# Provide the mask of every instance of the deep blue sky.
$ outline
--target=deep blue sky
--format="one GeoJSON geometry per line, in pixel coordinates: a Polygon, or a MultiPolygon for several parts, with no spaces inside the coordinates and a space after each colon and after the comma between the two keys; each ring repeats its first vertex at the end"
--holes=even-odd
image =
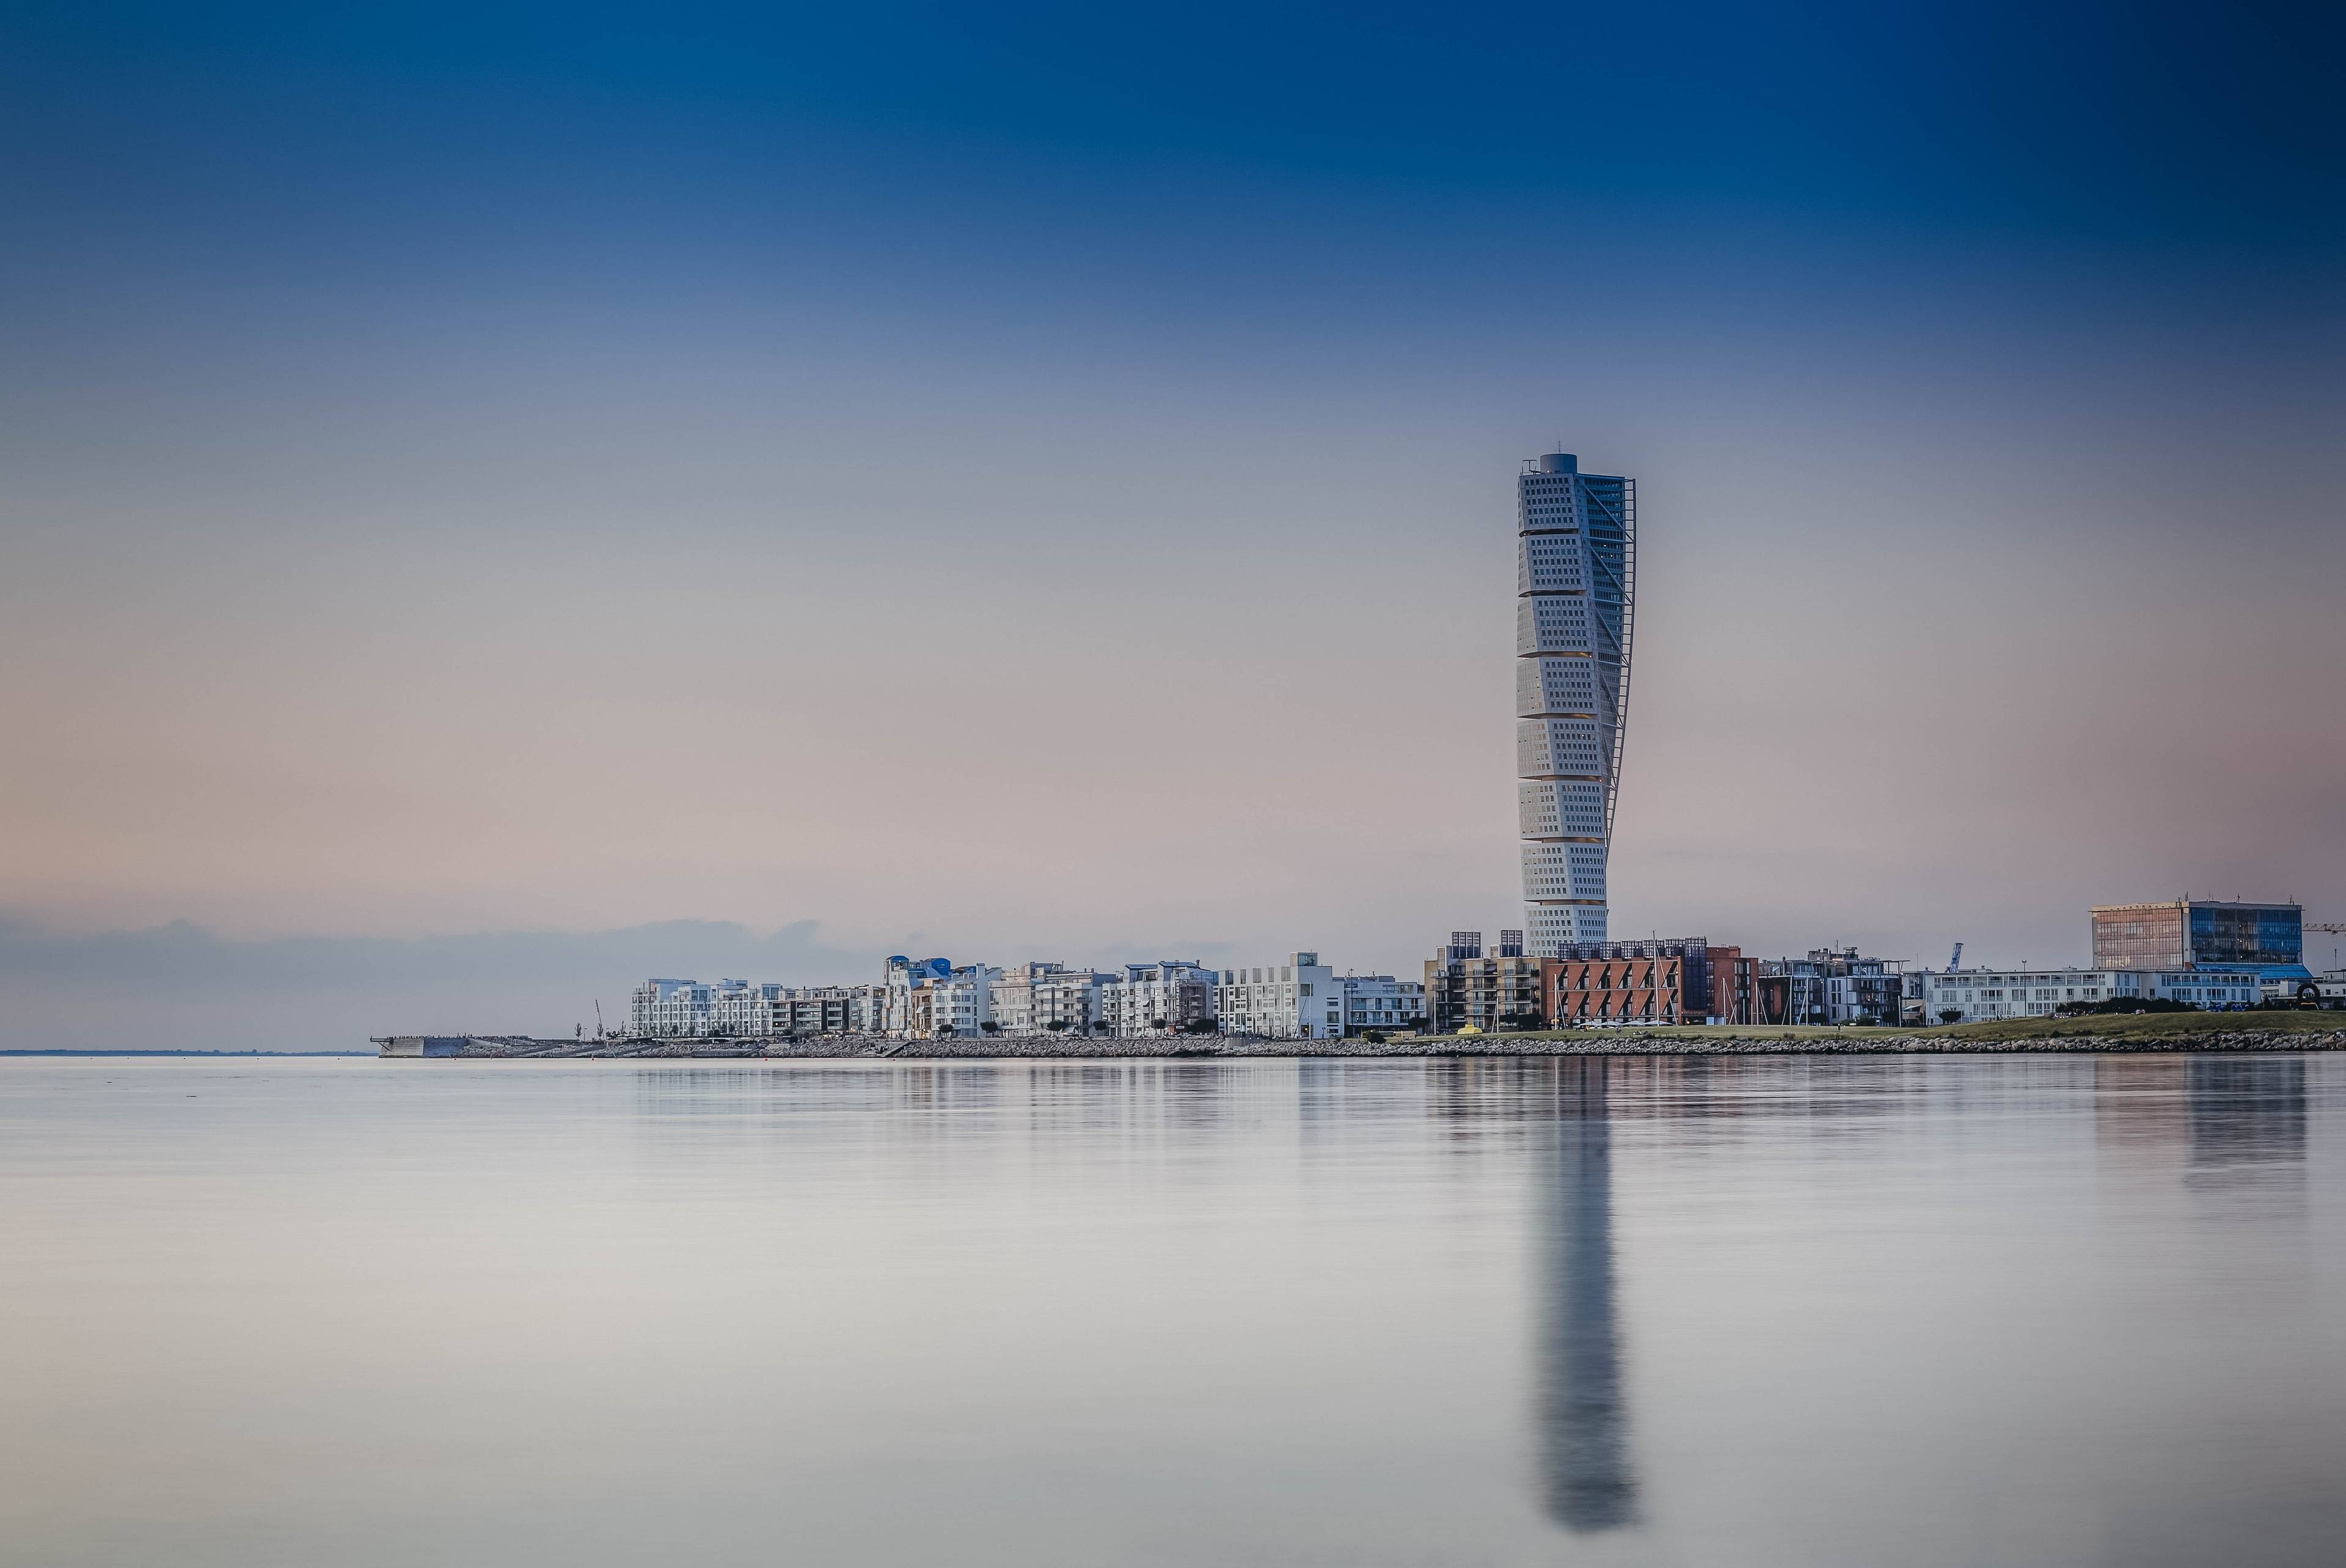
{"type": "Polygon", "coordinates": [[[1681,928],[1774,952],[1837,938],[1934,962],[1955,935],[1992,960],[2082,958],[2084,902],[2194,891],[2346,901],[2339,668],[2342,31],[2337,12],[2283,6],[1114,7],[105,6],[13,6],[0,21],[0,722],[33,743],[5,788],[0,918],[86,932],[192,920],[249,937],[819,921],[834,952],[927,944],[965,959],[1325,950],[1340,962],[1402,966],[1452,924],[1508,924],[1515,886],[1507,714],[1509,474],[1556,441],[1644,487],[1646,600],[1615,883],[1622,929],[1681,928]]]}
{"type": "Polygon", "coordinates": [[[330,216],[339,229],[515,199],[590,224],[597,209],[766,191],[755,213],[773,220],[806,197],[907,222],[913,202],[988,210],[1006,239],[1101,218],[1148,225],[1169,209],[1228,236],[1252,212],[1300,195],[1414,229],[1496,202],[1589,199],[1608,214],[1747,220],[2220,255],[2316,259],[2336,234],[2340,19],[2329,7],[2260,5],[1713,5],[1667,7],[933,6],[12,6],[6,34],[14,149],[30,192],[131,230],[285,229],[330,216]]]}

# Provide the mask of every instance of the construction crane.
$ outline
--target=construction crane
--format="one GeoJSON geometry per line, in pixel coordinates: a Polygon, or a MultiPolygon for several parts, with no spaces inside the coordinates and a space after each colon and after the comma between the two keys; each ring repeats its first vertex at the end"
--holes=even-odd
{"type": "Polygon", "coordinates": [[[1959,941],[1954,943],[1948,968],[1949,972],[1959,972],[1964,943],[1959,941]]]}

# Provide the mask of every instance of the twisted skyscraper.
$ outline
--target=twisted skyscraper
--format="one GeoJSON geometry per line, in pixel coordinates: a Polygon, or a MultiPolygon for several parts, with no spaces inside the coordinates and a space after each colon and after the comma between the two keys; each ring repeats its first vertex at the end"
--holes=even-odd
{"type": "Polygon", "coordinates": [[[1628,693],[1635,571],[1635,484],[1630,478],[1581,474],[1572,454],[1551,453],[1528,463],[1520,477],[1516,694],[1519,804],[1529,952],[1552,957],[1561,944],[1607,940],[1606,869],[1628,693]]]}

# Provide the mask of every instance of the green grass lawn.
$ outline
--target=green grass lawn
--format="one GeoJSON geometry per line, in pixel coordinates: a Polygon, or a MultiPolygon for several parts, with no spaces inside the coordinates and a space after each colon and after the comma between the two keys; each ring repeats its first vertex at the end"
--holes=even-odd
{"type": "Polygon", "coordinates": [[[2026,1039],[2083,1036],[2157,1039],[2181,1034],[2239,1033],[2328,1033],[2346,1032],[2346,1012],[2295,1009],[2268,1011],[2094,1015],[2085,1018],[2004,1020],[1962,1024],[1930,1032],[1984,1039],[2026,1039]]]}

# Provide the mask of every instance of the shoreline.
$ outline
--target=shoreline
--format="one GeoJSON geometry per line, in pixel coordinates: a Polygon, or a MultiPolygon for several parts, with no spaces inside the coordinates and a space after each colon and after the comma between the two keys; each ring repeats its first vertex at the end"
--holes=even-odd
{"type": "Polygon", "coordinates": [[[377,1036],[381,1057],[394,1059],[554,1061],[613,1060],[1212,1060],[1327,1058],[1519,1058],[1578,1056],[1820,1054],[1823,1055],[2274,1053],[2346,1050],[2346,1024],[2324,1028],[2118,1028],[1998,1034],[1948,1032],[1787,1030],[1776,1034],[1727,1028],[1713,1032],[1616,1031],[1471,1036],[1410,1036],[1386,1040],[1286,1040],[1223,1036],[1155,1036],[1126,1039],[1045,1036],[994,1036],[922,1040],[843,1035],[768,1040],[681,1039],[586,1042],[509,1036],[377,1036]]]}

